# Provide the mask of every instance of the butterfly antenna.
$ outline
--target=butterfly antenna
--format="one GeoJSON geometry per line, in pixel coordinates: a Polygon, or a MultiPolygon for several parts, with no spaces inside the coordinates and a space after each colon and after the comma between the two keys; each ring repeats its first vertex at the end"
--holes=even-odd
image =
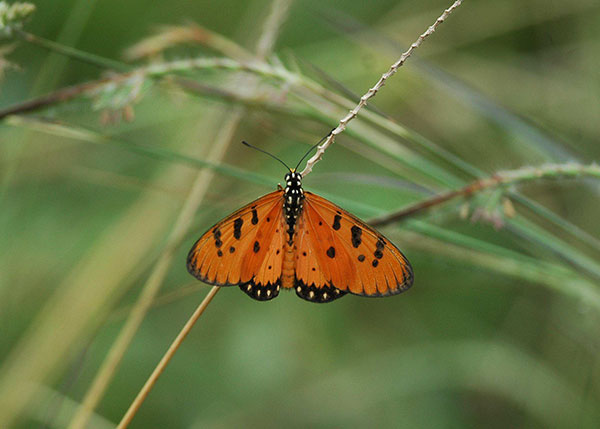
{"type": "Polygon", "coordinates": [[[252,145],[245,141],[242,141],[242,144],[265,154],[280,162],[282,164],[291,172],[293,172],[292,171],[288,165],[283,161],[274,155],[262,149],[252,145]]]}
{"type": "Polygon", "coordinates": [[[300,160],[297,165],[294,171],[296,171],[304,159],[318,146],[326,139],[329,137],[335,128],[334,128],[325,136],[309,149],[300,160]]]}

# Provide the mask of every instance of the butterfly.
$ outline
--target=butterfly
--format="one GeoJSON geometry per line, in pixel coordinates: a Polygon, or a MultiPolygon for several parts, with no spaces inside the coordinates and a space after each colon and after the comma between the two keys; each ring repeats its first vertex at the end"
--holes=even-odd
{"type": "Polygon", "coordinates": [[[294,289],[299,297],[311,302],[328,303],[349,293],[369,297],[383,297],[397,294],[411,287],[414,279],[412,267],[407,259],[395,245],[361,220],[324,198],[302,189],[302,175],[272,155],[267,153],[284,164],[289,171],[284,178],[286,185],[246,205],[220,221],[199,238],[190,251],[187,260],[188,271],[196,278],[206,283],[219,286],[237,286],[253,299],[266,301],[277,297],[281,289],[294,289]]]}

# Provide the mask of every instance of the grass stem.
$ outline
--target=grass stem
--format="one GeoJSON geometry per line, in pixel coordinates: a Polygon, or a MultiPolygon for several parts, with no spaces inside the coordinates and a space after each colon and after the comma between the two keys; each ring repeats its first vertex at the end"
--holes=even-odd
{"type": "Polygon", "coordinates": [[[325,151],[334,141],[336,136],[341,133],[346,129],[348,123],[356,117],[361,109],[366,105],[368,100],[376,95],[378,91],[382,88],[387,80],[397,72],[397,71],[412,54],[414,50],[418,48],[427,37],[434,33],[439,25],[457,8],[462,4],[462,0],[456,0],[451,6],[442,13],[433,24],[412,43],[408,50],[404,52],[396,62],[392,65],[388,71],[381,76],[377,83],[364,94],[357,105],[343,118],[339,121],[339,125],[330,133],[324,143],[319,146],[315,155],[308,160],[306,165],[301,174],[304,177],[309,174],[316,163],[322,159],[325,151]]]}
{"type": "Polygon", "coordinates": [[[377,218],[372,219],[369,223],[375,226],[379,226],[399,221],[423,212],[453,199],[460,197],[467,197],[482,191],[498,187],[505,187],[532,180],[562,177],[569,177],[573,178],[586,176],[591,177],[600,178],[600,166],[593,164],[588,166],[584,166],[576,163],[568,163],[564,164],[549,164],[539,167],[527,167],[503,172],[499,172],[490,177],[473,182],[459,189],[439,194],[399,210],[377,218]]]}
{"type": "Polygon", "coordinates": [[[131,69],[129,66],[121,62],[102,57],[88,52],[83,51],[67,46],[61,44],[21,30],[18,30],[14,32],[25,41],[41,47],[61,54],[97,67],[116,70],[120,72],[125,72],[131,69]]]}
{"type": "Polygon", "coordinates": [[[196,322],[203,313],[220,288],[214,285],[205,298],[193,313],[169,348],[130,406],[118,425],[116,429],[122,429],[127,428],[131,421],[165,369],[168,364],[189,333],[196,322]]]}

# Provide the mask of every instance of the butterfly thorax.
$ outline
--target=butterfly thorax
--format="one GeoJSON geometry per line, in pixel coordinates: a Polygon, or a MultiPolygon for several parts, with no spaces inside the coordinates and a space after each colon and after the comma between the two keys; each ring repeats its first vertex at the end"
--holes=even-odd
{"type": "Polygon", "coordinates": [[[304,193],[302,187],[301,180],[302,178],[300,173],[291,172],[285,175],[286,186],[284,190],[284,214],[287,225],[288,243],[292,244],[297,221],[302,211],[304,198],[304,193]]]}

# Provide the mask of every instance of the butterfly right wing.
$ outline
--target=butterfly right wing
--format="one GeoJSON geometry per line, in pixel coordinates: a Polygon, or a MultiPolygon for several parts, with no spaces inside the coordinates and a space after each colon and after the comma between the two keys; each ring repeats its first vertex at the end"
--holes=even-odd
{"type": "Polygon", "coordinates": [[[271,299],[278,295],[282,265],[285,228],[283,218],[283,191],[277,190],[258,199],[238,210],[209,229],[194,245],[189,253],[187,261],[188,272],[205,283],[221,286],[239,285],[242,290],[253,298],[260,300],[271,299]]]}
{"type": "Polygon", "coordinates": [[[371,297],[394,295],[409,289],[413,282],[413,272],[409,262],[398,248],[379,233],[359,219],[324,198],[309,192],[305,192],[304,207],[297,234],[296,251],[300,260],[297,265],[296,274],[301,290],[296,292],[303,298],[315,302],[328,302],[347,292],[358,295],[371,297]]]}

